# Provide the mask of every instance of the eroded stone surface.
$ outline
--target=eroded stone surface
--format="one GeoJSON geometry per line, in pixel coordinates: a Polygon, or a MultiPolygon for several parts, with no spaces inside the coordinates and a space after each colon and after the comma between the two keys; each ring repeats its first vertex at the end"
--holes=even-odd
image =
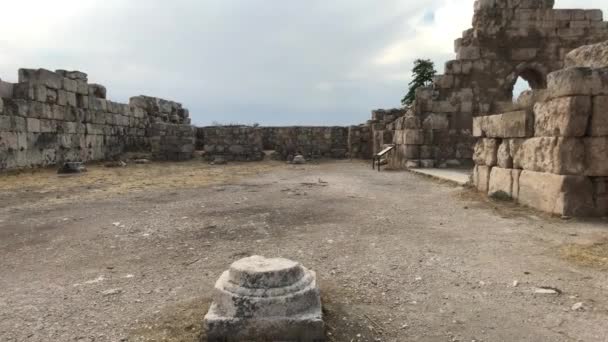
{"type": "Polygon", "coordinates": [[[209,341],[292,341],[313,342],[324,341],[324,326],[321,308],[320,293],[316,283],[316,275],[298,263],[287,259],[269,259],[259,256],[253,256],[233,263],[228,271],[224,272],[215,285],[212,305],[204,321],[209,341]]]}
{"type": "Polygon", "coordinates": [[[608,67],[608,41],[597,44],[586,45],[576,49],[567,54],[565,62],[567,67],[573,67],[575,66],[597,68],[608,67]]]}

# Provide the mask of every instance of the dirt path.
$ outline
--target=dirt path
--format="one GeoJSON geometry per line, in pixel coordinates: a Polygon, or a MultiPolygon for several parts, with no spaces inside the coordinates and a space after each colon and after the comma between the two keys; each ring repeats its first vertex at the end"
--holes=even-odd
{"type": "Polygon", "coordinates": [[[339,162],[294,167],[273,162],[212,167],[193,163],[148,165],[112,171],[94,167],[87,176],[61,180],[49,171],[0,178],[0,341],[195,341],[200,334],[200,324],[208,306],[210,291],[216,279],[235,259],[254,254],[292,258],[317,271],[323,294],[330,341],[608,341],[608,252],[603,242],[608,236],[608,225],[602,221],[563,221],[509,205],[491,203],[468,191],[404,172],[373,172],[366,163],[339,162]],[[560,295],[535,294],[537,287],[559,288],[560,295]],[[571,309],[576,303],[584,303],[581,310],[571,309]]]}

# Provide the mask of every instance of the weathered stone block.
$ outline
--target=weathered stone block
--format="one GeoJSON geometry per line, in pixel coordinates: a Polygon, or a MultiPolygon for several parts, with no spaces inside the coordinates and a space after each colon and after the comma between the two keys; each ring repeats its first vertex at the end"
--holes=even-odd
{"type": "Polygon", "coordinates": [[[488,193],[489,187],[489,183],[491,171],[491,167],[487,166],[480,165],[476,165],[474,169],[473,176],[473,183],[477,190],[484,193],[488,193]]]}
{"type": "Polygon", "coordinates": [[[498,167],[493,167],[491,171],[490,176],[488,188],[488,195],[495,198],[500,199],[513,199],[513,174],[511,169],[500,168],[498,167]]]}
{"type": "Polygon", "coordinates": [[[31,118],[27,118],[27,131],[31,133],[36,133],[41,132],[41,126],[40,121],[39,119],[31,118]]]}
{"type": "Polygon", "coordinates": [[[594,137],[590,138],[585,138],[584,143],[585,155],[584,160],[585,170],[584,174],[588,176],[608,176],[608,137],[594,137]]]}
{"type": "Polygon", "coordinates": [[[548,93],[551,98],[566,96],[586,95],[587,96],[602,94],[604,93],[603,76],[598,70],[584,67],[573,67],[560,70],[550,73],[547,77],[548,93]]]}
{"type": "Polygon", "coordinates": [[[89,88],[86,80],[76,80],[77,84],[77,86],[76,93],[80,95],[88,95],[89,88]]]}
{"type": "Polygon", "coordinates": [[[101,99],[106,99],[107,93],[106,87],[102,85],[98,84],[89,84],[88,87],[88,94],[89,96],[101,99]]]}
{"type": "Polygon", "coordinates": [[[473,118],[473,136],[477,137],[498,138],[521,138],[533,136],[534,131],[534,117],[531,111],[524,110],[489,116],[482,116],[473,118]]]}
{"type": "Polygon", "coordinates": [[[546,102],[538,103],[534,106],[535,122],[535,133],[536,137],[545,136],[580,137],[585,135],[591,112],[591,98],[588,96],[570,96],[553,99],[546,102]]]}
{"type": "Polygon", "coordinates": [[[519,195],[518,202],[525,205],[550,213],[558,215],[573,216],[585,216],[594,213],[593,189],[593,185],[588,177],[580,176],[565,176],[524,170],[519,179],[519,195]]]}
{"type": "Polygon", "coordinates": [[[474,161],[477,165],[494,166],[497,164],[498,140],[494,139],[479,139],[476,144],[474,149],[473,158],[474,161]]]}
{"type": "Polygon", "coordinates": [[[78,89],[78,85],[77,81],[66,77],[65,76],[62,80],[62,89],[68,92],[76,93],[78,89]]]}
{"type": "Polygon", "coordinates": [[[582,175],[585,169],[584,164],[585,147],[582,139],[570,138],[543,137],[527,139],[519,146],[514,154],[513,161],[515,167],[533,171],[551,173],[563,175],[582,175]]]}
{"type": "Polygon", "coordinates": [[[426,130],[445,130],[449,129],[449,121],[447,115],[443,114],[431,114],[427,116],[422,125],[422,128],[426,130]]]}
{"type": "Polygon", "coordinates": [[[513,183],[512,190],[512,197],[517,200],[519,198],[520,184],[520,177],[523,170],[519,169],[513,169],[511,170],[512,174],[513,183]]]}
{"type": "Polygon", "coordinates": [[[601,68],[608,67],[608,41],[597,44],[582,46],[570,52],[566,55],[565,62],[565,67],[578,67],[601,68]]]}
{"type": "Polygon", "coordinates": [[[593,99],[593,110],[589,127],[588,128],[589,135],[594,136],[608,136],[608,96],[594,96],[593,99]]]}
{"type": "Polygon", "coordinates": [[[511,155],[510,146],[510,142],[507,140],[503,140],[498,149],[497,156],[497,164],[500,168],[509,169],[513,168],[513,159],[511,155]]]}
{"type": "Polygon", "coordinates": [[[33,85],[43,85],[49,88],[54,89],[61,89],[62,85],[63,77],[60,75],[51,71],[44,69],[32,70],[34,69],[19,69],[19,83],[29,83],[33,85]]]}

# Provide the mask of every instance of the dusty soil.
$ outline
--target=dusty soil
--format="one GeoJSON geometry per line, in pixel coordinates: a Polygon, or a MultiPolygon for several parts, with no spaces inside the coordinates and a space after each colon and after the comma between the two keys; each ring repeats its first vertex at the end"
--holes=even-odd
{"type": "Polygon", "coordinates": [[[52,170],[0,177],[0,341],[195,341],[201,337],[201,322],[210,302],[210,292],[217,277],[235,260],[252,254],[295,259],[318,272],[330,341],[608,341],[608,276],[606,272],[608,225],[603,221],[560,220],[509,204],[489,201],[468,190],[404,172],[373,172],[367,163],[345,161],[299,166],[271,163],[237,164],[214,167],[198,163],[136,165],[118,170],[95,166],[84,176],[58,177],[52,170]],[[559,294],[536,294],[538,287],[557,288],[559,294]],[[573,310],[578,302],[583,308],[573,310]]]}

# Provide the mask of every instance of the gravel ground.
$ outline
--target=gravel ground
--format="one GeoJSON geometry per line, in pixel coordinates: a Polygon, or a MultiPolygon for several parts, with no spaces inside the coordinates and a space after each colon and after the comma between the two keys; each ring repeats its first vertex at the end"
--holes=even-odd
{"type": "Polygon", "coordinates": [[[560,220],[508,204],[489,201],[468,190],[405,172],[373,172],[367,163],[346,161],[297,166],[274,163],[237,164],[213,167],[197,163],[144,165],[111,172],[95,165],[87,175],[60,179],[50,171],[2,177],[0,187],[0,341],[197,341],[201,336],[201,324],[215,280],[233,261],[254,254],[295,259],[317,272],[320,281],[330,341],[608,341],[608,248],[604,248],[608,230],[605,221],[560,220]],[[554,288],[558,294],[536,294],[540,287],[554,288]]]}

